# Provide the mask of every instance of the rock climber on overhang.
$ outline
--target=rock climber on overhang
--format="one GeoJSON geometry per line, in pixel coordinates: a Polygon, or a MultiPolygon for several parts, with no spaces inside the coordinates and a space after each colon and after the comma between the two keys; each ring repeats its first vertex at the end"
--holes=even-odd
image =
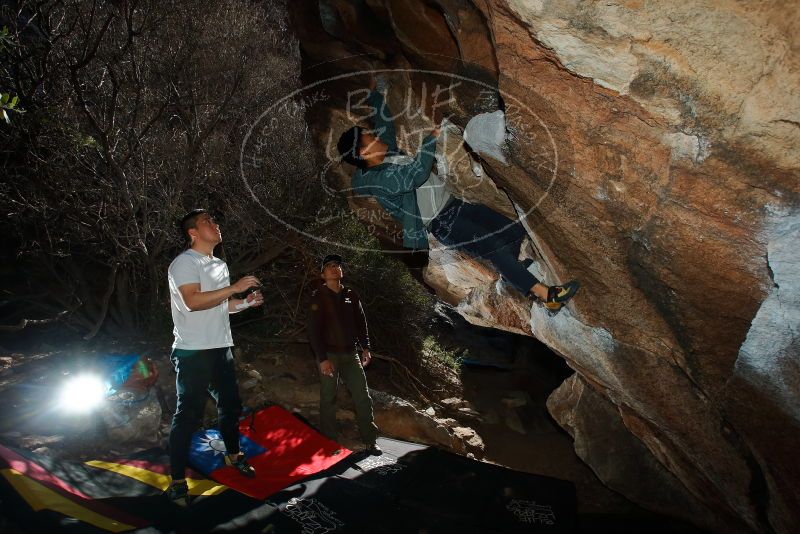
{"type": "Polygon", "coordinates": [[[576,279],[562,285],[547,286],[539,281],[517,257],[522,241],[528,235],[519,221],[513,221],[483,205],[467,203],[451,195],[444,186],[447,162],[436,150],[440,128],[435,128],[424,138],[416,156],[412,157],[398,149],[395,126],[381,90],[377,88],[377,80],[372,78],[367,103],[373,110],[371,127],[365,124],[354,125],[340,136],[337,145],[342,160],[357,167],[351,179],[354,194],[374,197],[385,210],[403,227],[403,247],[415,250],[427,250],[429,232],[441,243],[467,253],[474,257],[487,259],[502,276],[523,295],[541,302],[550,312],[557,312],[574,296],[580,287],[576,279]],[[432,171],[438,155],[439,175],[432,171]]]}

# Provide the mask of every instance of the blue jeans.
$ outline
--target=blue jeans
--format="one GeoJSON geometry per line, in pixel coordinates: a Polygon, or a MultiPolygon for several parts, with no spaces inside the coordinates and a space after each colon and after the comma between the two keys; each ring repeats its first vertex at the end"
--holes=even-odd
{"type": "Polygon", "coordinates": [[[169,449],[172,479],[184,479],[192,435],[202,424],[204,410],[208,393],[213,397],[217,404],[220,432],[229,455],[239,453],[239,436],[238,423],[242,408],[237,385],[233,356],[229,347],[201,350],[173,349],[171,360],[177,373],[176,380],[177,404],[169,436],[169,449]]]}
{"type": "Polygon", "coordinates": [[[429,229],[437,240],[443,244],[467,252],[472,256],[489,260],[498,272],[523,295],[527,295],[532,287],[539,282],[517,258],[522,240],[527,236],[526,231],[518,221],[513,221],[481,204],[470,204],[454,198],[430,223],[429,229]]]}

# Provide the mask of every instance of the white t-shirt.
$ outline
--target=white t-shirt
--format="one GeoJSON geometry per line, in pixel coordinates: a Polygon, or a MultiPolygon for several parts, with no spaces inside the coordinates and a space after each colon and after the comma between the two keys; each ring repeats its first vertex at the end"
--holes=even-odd
{"type": "Polygon", "coordinates": [[[207,256],[188,248],[173,260],[168,269],[168,276],[175,340],[172,348],[200,350],[233,346],[227,299],[213,308],[197,311],[189,311],[178,288],[186,284],[199,283],[201,292],[212,291],[230,286],[229,271],[226,262],[213,256],[207,256]]]}

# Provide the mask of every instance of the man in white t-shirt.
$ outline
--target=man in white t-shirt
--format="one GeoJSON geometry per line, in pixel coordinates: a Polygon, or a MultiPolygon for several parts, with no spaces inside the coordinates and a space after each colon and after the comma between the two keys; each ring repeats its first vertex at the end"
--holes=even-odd
{"type": "Polygon", "coordinates": [[[259,279],[247,275],[231,285],[228,268],[225,262],[213,255],[214,248],[223,240],[219,226],[205,209],[196,209],[186,214],[181,221],[181,230],[191,246],[175,258],[168,268],[168,277],[175,339],[171,359],[176,371],[177,405],[171,428],[169,441],[172,482],[166,494],[175,503],[185,506],[188,502],[188,490],[185,474],[192,434],[201,426],[207,394],[211,394],[217,404],[220,432],[226,447],[225,464],[234,467],[244,476],[253,477],[256,473],[240,451],[238,422],[242,407],[239,395],[232,352],[233,343],[228,314],[264,304],[260,291],[251,292],[246,299],[233,299],[234,295],[259,286],[259,279]]]}

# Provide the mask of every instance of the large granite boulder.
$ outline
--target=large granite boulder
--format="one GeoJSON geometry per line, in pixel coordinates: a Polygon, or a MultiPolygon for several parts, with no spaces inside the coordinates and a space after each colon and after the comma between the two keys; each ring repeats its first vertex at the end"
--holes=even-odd
{"type": "MultiPolygon", "coordinates": [[[[474,114],[504,110],[509,135],[500,157],[480,157],[483,181],[471,170],[479,155],[453,149],[459,178],[450,185],[457,194],[507,214],[519,213],[527,229],[536,265],[546,283],[578,277],[584,287],[568,308],[553,318],[501,285],[485,265],[450,251],[433,252],[426,278],[444,300],[456,305],[470,321],[536,336],[565,358],[578,374],[547,403],[553,415],[573,434],[579,452],[605,482],[643,505],[680,515],[715,530],[793,531],[800,522],[800,333],[800,13],[793,4],[688,1],[680,3],[517,0],[303,0],[295,3],[294,23],[303,48],[307,83],[328,79],[328,100],[309,109],[308,117],[322,146],[351,123],[341,111],[347,92],[365,86],[367,75],[348,78],[346,73],[368,69],[389,70],[389,101],[404,132],[414,132],[445,115],[462,129],[474,114]],[[663,483],[663,493],[643,492],[640,471],[663,483]],[[449,78],[447,103],[438,108],[431,90],[449,78]],[[581,398],[562,389],[581,388],[581,398]]],[[[385,239],[396,241],[397,233],[376,203],[360,199],[368,208],[356,212],[385,239]]],[[[351,168],[335,166],[332,181],[346,190],[351,168]]],[[[408,135],[400,143],[413,153],[420,136],[408,135]]]]}

